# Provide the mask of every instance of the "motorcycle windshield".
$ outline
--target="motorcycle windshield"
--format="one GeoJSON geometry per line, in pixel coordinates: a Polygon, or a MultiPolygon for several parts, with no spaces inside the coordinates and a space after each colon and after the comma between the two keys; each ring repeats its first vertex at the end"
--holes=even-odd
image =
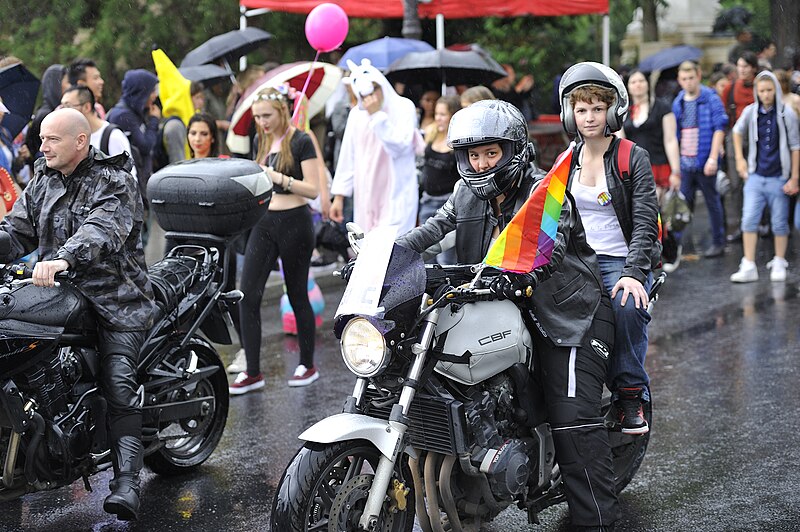
{"type": "Polygon", "coordinates": [[[369,233],[366,237],[349,282],[336,313],[336,318],[355,315],[375,318],[379,320],[391,319],[391,311],[411,301],[419,301],[425,290],[426,276],[424,262],[418,253],[394,244],[395,231],[376,229],[369,233]]]}

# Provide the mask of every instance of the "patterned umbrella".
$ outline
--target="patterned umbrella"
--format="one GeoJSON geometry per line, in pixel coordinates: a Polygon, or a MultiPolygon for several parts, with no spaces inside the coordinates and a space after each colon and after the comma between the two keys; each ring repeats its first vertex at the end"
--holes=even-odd
{"type": "Polygon", "coordinates": [[[251,108],[257,93],[263,89],[287,84],[298,92],[302,90],[313,64],[314,70],[306,90],[306,95],[309,99],[307,113],[309,119],[324,109],[325,102],[335,90],[342,77],[342,70],[336,66],[328,63],[318,62],[297,62],[279,66],[266,73],[252,84],[245,92],[233,115],[226,142],[230,150],[235,153],[250,153],[250,140],[249,136],[253,122],[251,108]]]}

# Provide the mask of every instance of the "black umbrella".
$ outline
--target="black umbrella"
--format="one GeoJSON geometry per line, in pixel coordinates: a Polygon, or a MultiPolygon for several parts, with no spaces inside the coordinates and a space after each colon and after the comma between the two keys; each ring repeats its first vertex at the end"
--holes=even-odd
{"type": "Polygon", "coordinates": [[[212,85],[217,82],[229,79],[230,75],[229,71],[219,66],[211,64],[205,64],[196,66],[180,67],[179,72],[187,79],[194,82],[202,82],[206,85],[212,85]]]}
{"type": "Polygon", "coordinates": [[[393,63],[386,72],[386,77],[393,82],[401,82],[409,84],[425,81],[443,82],[449,85],[469,85],[488,84],[507,75],[504,69],[485,52],[473,50],[467,51],[456,51],[445,49],[426,52],[410,53],[393,63]]]}
{"type": "Polygon", "coordinates": [[[248,27],[242,30],[234,30],[211,38],[188,53],[181,63],[181,67],[197,66],[222,60],[226,63],[231,62],[267,43],[272,35],[266,31],[253,27],[248,27]]]}
{"type": "Polygon", "coordinates": [[[9,132],[13,139],[30,121],[40,86],[40,82],[21,62],[13,65],[0,69],[0,96],[10,112],[3,117],[2,124],[9,132]]]}

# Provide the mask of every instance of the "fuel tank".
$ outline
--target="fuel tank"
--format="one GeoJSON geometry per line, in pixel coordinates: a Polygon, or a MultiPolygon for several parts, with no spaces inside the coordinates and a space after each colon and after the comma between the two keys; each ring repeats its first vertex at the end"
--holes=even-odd
{"type": "Polygon", "coordinates": [[[461,357],[465,362],[438,361],[435,370],[439,373],[464,384],[471,385],[481,382],[507,369],[515,363],[526,363],[532,352],[532,339],[515,304],[509,301],[491,301],[472,303],[458,306],[452,305],[441,312],[437,326],[435,345],[441,348],[444,354],[461,357]],[[466,363],[467,351],[471,355],[466,363]]]}

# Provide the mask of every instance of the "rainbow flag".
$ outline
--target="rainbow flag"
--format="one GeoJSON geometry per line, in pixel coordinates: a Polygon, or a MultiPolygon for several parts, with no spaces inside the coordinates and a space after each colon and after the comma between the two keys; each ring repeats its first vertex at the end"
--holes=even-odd
{"type": "Polygon", "coordinates": [[[295,127],[301,131],[308,132],[310,131],[310,123],[309,125],[310,118],[308,113],[309,99],[302,93],[298,93],[295,97],[294,112],[292,118],[292,122],[295,127]]]}
{"type": "Polygon", "coordinates": [[[561,154],[550,171],[492,245],[483,261],[485,265],[506,271],[521,273],[526,273],[549,262],[552,255],[558,227],[558,223],[564,200],[572,156],[572,144],[568,149],[561,154]]]}

